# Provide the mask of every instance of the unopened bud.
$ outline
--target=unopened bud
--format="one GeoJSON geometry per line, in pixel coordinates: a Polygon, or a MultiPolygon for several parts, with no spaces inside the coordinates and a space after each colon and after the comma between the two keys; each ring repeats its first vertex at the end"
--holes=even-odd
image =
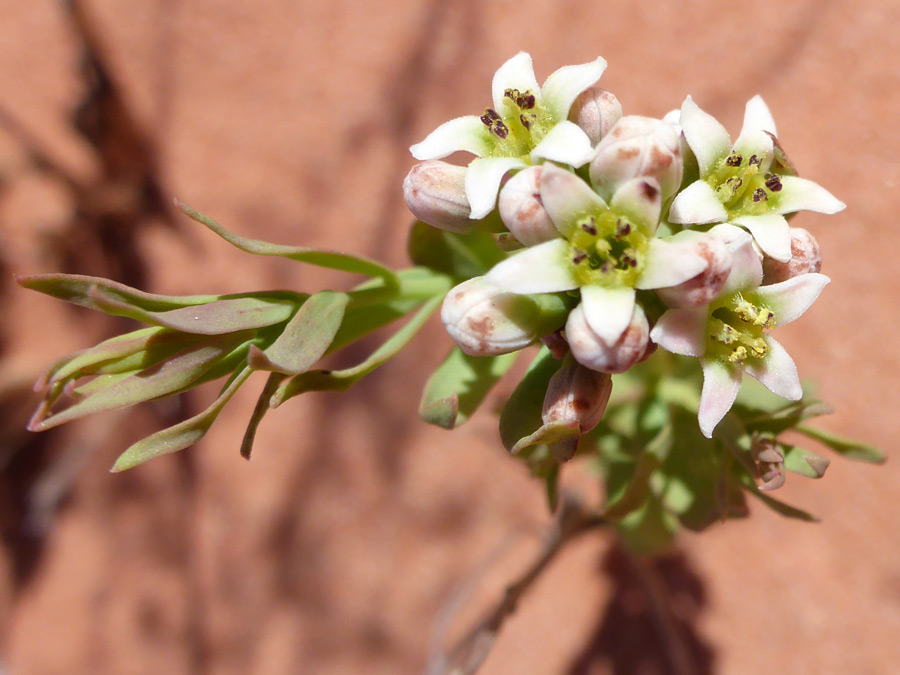
{"type": "Polygon", "coordinates": [[[783,455],[778,451],[774,441],[767,438],[761,438],[754,441],[751,450],[757,472],[758,484],[759,489],[765,491],[776,490],[785,484],[786,474],[783,455]]]}
{"type": "MultiPolygon", "coordinates": [[[[699,307],[709,304],[721,291],[730,273],[732,260],[727,244],[720,239],[711,235],[686,231],[679,244],[688,248],[707,262],[706,268],[696,276],[676,286],[657,289],[657,295],[670,307],[676,308],[699,307]]],[[[676,235],[672,241],[677,241],[680,237],[676,235]]]]}
{"type": "Polygon", "coordinates": [[[533,166],[519,172],[508,181],[501,191],[498,200],[499,214],[504,223],[516,239],[526,246],[532,246],[559,237],[559,232],[554,225],[542,203],[540,195],[540,189],[542,166],[533,166]]]}
{"type": "Polygon", "coordinates": [[[609,374],[594,371],[568,358],[556,373],[550,379],[544,401],[542,413],[542,420],[545,425],[554,422],[578,422],[581,433],[586,433],[595,427],[602,418],[608,403],[612,388],[612,379],[609,374]]]}
{"type": "Polygon", "coordinates": [[[673,126],[660,120],[638,116],[627,116],[620,119],[598,145],[596,154],[590,165],[590,180],[603,198],[610,198],[619,186],[632,179],[640,177],[654,177],[660,183],[663,203],[676,193],[682,183],[683,167],[679,136],[673,126]]]}
{"type": "Polygon", "coordinates": [[[566,326],[566,337],[573,356],[581,364],[593,370],[608,373],[623,373],[642,359],[647,349],[649,338],[649,325],[643,309],[636,304],[629,325],[615,343],[609,346],[588,324],[582,304],[570,313],[566,326]]]}
{"type": "Polygon", "coordinates": [[[453,165],[443,161],[431,160],[414,165],[403,182],[404,198],[409,209],[418,219],[430,225],[449,231],[461,233],[469,231],[475,227],[478,222],[469,218],[471,210],[465,191],[466,167],[453,165]]]}
{"type": "Polygon", "coordinates": [[[581,128],[587,135],[594,146],[604,137],[622,116],[622,106],[614,94],[596,85],[584,91],[576,99],[569,111],[569,119],[581,128]]]}
{"type": "Polygon", "coordinates": [[[763,260],[763,284],[774,284],[806,273],[818,273],[821,269],[821,254],[818,244],[813,235],[803,228],[791,228],[791,259],[787,262],[780,262],[767,256],[763,260]]]}
{"type": "Polygon", "coordinates": [[[515,294],[501,290],[482,277],[475,277],[456,286],[447,294],[442,305],[441,318],[450,336],[465,353],[474,356],[490,356],[508,353],[524,348],[539,338],[558,329],[562,325],[569,310],[570,302],[565,296],[546,294],[532,296],[515,294]]]}

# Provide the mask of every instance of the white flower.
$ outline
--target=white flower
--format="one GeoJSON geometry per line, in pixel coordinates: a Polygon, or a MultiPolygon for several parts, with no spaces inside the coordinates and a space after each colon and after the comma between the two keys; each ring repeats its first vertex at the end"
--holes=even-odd
{"type": "Polygon", "coordinates": [[[670,208],[668,221],[678,224],[732,223],[748,229],[764,253],[783,263],[791,258],[791,239],[789,227],[783,215],[803,210],[832,214],[844,209],[845,205],[816,183],[793,175],[780,175],[771,172],[776,148],[775,144],[776,128],[766,104],[759,95],[747,102],[742,131],[733,145],[725,128],[715,119],[703,111],[688,97],[682,106],[680,122],[685,138],[697,160],[700,178],[677,195],[670,208]]]}
{"type": "Polygon", "coordinates": [[[631,322],[634,313],[636,289],[653,289],[680,284],[702,272],[708,262],[687,247],[655,238],[661,207],[659,183],[653,178],[639,178],[627,182],[618,189],[608,204],[575,174],[547,163],[542,170],[540,189],[541,201],[559,233],[558,237],[516,253],[497,265],[486,275],[486,279],[503,290],[521,294],[543,294],[579,289],[584,316],[592,331],[609,346],[615,345],[631,322]]]}
{"type": "Polygon", "coordinates": [[[826,276],[816,273],[804,274],[780,283],[761,287],[762,267],[748,234],[735,237],[731,225],[721,225],[711,231],[730,241],[732,265],[728,279],[718,296],[706,307],[672,309],[663,314],[650,333],[650,338],[661,347],[673,353],[697,357],[703,369],[704,378],[699,411],[699,424],[704,436],[711,437],[714,429],[734,403],[744,373],[748,373],[773,392],[790,400],[800,400],[802,392],[795,364],[783,347],[766,332],[777,325],[787,324],[799,317],[811,306],[829,280],[826,276]]]}
{"type": "Polygon", "coordinates": [[[599,58],[590,63],[560,68],[549,76],[542,86],[538,86],[529,53],[521,52],[500,67],[494,76],[492,86],[493,107],[485,109],[484,114],[459,117],[441,125],[421,142],[409,148],[414,157],[420,160],[439,159],[458,151],[470,152],[478,157],[469,164],[465,184],[472,219],[483,219],[494,207],[501,179],[509,171],[549,160],[578,167],[590,161],[593,151],[590,139],[577,125],[567,119],[572,104],[579,95],[598,81],[607,66],[605,59],[599,58]]]}

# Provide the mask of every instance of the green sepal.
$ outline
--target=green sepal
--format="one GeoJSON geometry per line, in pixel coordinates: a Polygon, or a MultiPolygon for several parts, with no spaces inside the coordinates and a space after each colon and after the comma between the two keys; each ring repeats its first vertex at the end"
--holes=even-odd
{"type": "Polygon", "coordinates": [[[143,439],[132,445],[118,457],[111,470],[113,472],[119,472],[132,468],[157,457],[182,450],[196,443],[206,434],[225,405],[253,371],[247,366],[233,376],[220,393],[216,400],[204,411],[186,420],[143,439]]]}
{"type": "Polygon", "coordinates": [[[534,432],[528,436],[521,438],[510,450],[511,454],[517,455],[527,448],[539,445],[548,445],[554,459],[558,462],[568,461],[575,454],[578,441],[582,435],[579,423],[570,421],[556,421],[543,424],[534,432]]]}
{"type": "Polygon", "coordinates": [[[396,286],[397,278],[393,271],[374,260],[341,252],[275,244],[242,237],[231,232],[214,220],[183,203],[176,201],[176,206],[189,217],[203,225],[240,250],[253,255],[281,257],[321,267],[382,278],[387,285],[396,286]]]}
{"type": "Polygon", "coordinates": [[[789,471],[810,478],[817,479],[823,477],[831,461],[817,454],[795,446],[779,443],[779,445],[783,453],[783,458],[784,468],[789,471]]]}
{"type": "Polygon", "coordinates": [[[871,445],[843,437],[837,435],[819,428],[802,425],[796,425],[796,430],[802,434],[825,445],[835,452],[848,459],[878,464],[883,463],[886,459],[883,452],[871,445]]]}
{"type": "Polygon", "coordinates": [[[446,358],[434,372],[426,384],[419,404],[419,415],[426,422],[447,429],[453,429],[463,424],[474,413],[497,382],[510,368],[518,356],[518,352],[490,357],[475,357],[467,355],[458,347],[454,347],[446,358]]]}
{"type": "Polygon", "coordinates": [[[498,248],[494,239],[490,234],[480,231],[475,231],[465,234],[453,233],[435,228],[422,222],[415,222],[411,227],[407,244],[409,257],[414,263],[448,275],[459,281],[486,274],[493,266],[505,258],[505,254],[498,248]]]}

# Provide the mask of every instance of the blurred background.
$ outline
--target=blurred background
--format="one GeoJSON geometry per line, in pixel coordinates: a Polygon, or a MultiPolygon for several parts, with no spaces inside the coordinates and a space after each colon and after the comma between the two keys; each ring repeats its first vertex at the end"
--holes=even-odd
{"type": "MultiPolygon", "coordinates": [[[[49,361],[127,329],[129,325],[18,289],[11,274],[59,271],[104,276],[159,293],[226,293],[283,286],[308,291],[344,281],[289,261],[246,257],[174,212],[170,201],[177,196],[243,235],[284,243],[344,249],[402,266],[408,222],[399,185],[412,163],[407,148],[447,118],[483,110],[494,69],[519,50],[532,52],[539,81],[558,67],[604,56],[611,64],[600,83],[618,96],[627,114],[662,116],[689,95],[737,133],[746,99],[760,92],[773,111],[784,147],[803,175],[819,182],[849,204],[845,212],[829,218],[803,213],[793,222],[816,234],[832,284],[804,319],[778,332],[800,369],[838,411],[821,425],[883,447],[890,461],[880,468],[836,458],[821,482],[792,476],[778,496],[818,514],[819,525],[786,521],[752,503],[752,517],[681,537],[677,550],[649,565],[667,589],[673,623],[660,627],[641,572],[605,533],[589,533],[564,549],[506,623],[483,673],[893,673],[900,630],[900,528],[897,523],[900,350],[898,187],[900,183],[900,4],[880,0],[606,1],[336,0],[327,4],[305,0],[101,0],[74,2],[0,0],[0,587],[0,670],[5,673],[420,673],[455,626],[491,603],[533,555],[548,517],[541,486],[503,452],[490,406],[453,434],[425,426],[415,415],[422,383],[450,344],[436,321],[400,356],[345,395],[318,394],[296,399],[264,420],[250,464],[238,455],[239,438],[258,392],[246,386],[200,446],[118,475],[106,473],[119,452],[145,434],[200,410],[212,391],[96,418],[36,436],[23,430],[36,399],[30,385],[49,361]]],[[[591,487],[580,466],[571,466],[564,483],[591,487]]]]}

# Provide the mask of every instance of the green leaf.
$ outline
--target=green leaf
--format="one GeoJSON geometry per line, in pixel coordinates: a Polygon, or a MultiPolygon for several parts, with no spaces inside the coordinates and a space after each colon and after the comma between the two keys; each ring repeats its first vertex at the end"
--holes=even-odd
{"type": "Polygon", "coordinates": [[[649,453],[644,452],[639,455],[636,462],[615,462],[611,468],[620,474],[613,482],[623,487],[613,493],[608,494],[606,507],[603,513],[604,517],[614,521],[621,520],[644,505],[650,495],[650,477],[660,466],[660,460],[655,456],[649,453]]]}
{"type": "Polygon", "coordinates": [[[250,419],[241,444],[240,453],[244,458],[249,460],[251,455],[253,445],[258,427],[266,413],[270,410],[270,400],[277,388],[286,376],[280,373],[272,372],[269,376],[264,387],[259,396],[253,412],[250,419]]]}
{"type": "Polygon", "coordinates": [[[496,383],[510,368],[518,356],[518,352],[492,357],[473,357],[462,352],[458,347],[454,347],[448,356],[432,375],[426,384],[419,406],[419,415],[427,422],[446,429],[452,429],[464,423],[480,405],[496,383]]]}
{"type": "Polygon", "coordinates": [[[504,407],[500,417],[499,428],[502,441],[507,450],[511,451],[521,439],[529,436],[534,433],[543,425],[542,412],[544,399],[550,379],[560,366],[560,362],[553,357],[547,348],[542,346],[522,380],[513,392],[504,407]]]}
{"type": "Polygon", "coordinates": [[[134,467],[154,458],[179,451],[193,445],[205,435],[225,405],[253,371],[247,366],[239,372],[225,387],[212,405],[202,412],[189,419],[154,434],[134,444],[121,454],[112,468],[111,472],[120,472],[134,467]]]}
{"type": "Polygon", "coordinates": [[[347,294],[329,291],[322,291],[312,296],[303,304],[272,345],[262,351],[255,347],[251,347],[249,357],[250,364],[253,368],[278,372],[288,375],[295,375],[307,371],[326,353],[341,324],[349,298],[347,294]]]}
{"type": "Polygon", "coordinates": [[[808,399],[785,405],[774,411],[762,414],[745,413],[739,407],[734,412],[743,414],[745,426],[751,431],[772,433],[776,435],[795,427],[803,420],[831,413],[835,410],[823,402],[813,399],[808,399]]]}
{"type": "Polygon", "coordinates": [[[270,405],[274,408],[293,397],[309,391],[345,391],[357,381],[371,372],[398,353],[411,340],[441,303],[443,297],[439,296],[433,298],[424,304],[413,318],[362,362],[350,368],[333,371],[316,370],[298,374],[283,382],[272,397],[270,405]]]}
{"type": "Polygon", "coordinates": [[[387,285],[396,286],[397,278],[393,271],[374,260],[341,252],[282,245],[242,237],[231,232],[211,218],[176,200],[176,206],[189,217],[208,228],[232,245],[243,251],[254,255],[282,257],[321,267],[382,278],[387,285]]]}
{"type": "Polygon", "coordinates": [[[822,429],[798,424],[795,429],[806,436],[822,443],[835,452],[849,459],[871,463],[879,464],[884,462],[886,458],[883,452],[871,445],[842,437],[822,429]]]}
{"type": "Polygon", "coordinates": [[[784,462],[784,466],[787,470],[807,477],[816,479],[822,477],[830,463],[829,460],[815,453],[800,448],[795,446],[779,443],[783,451],[784,462]]]}
{"type": "Polygon", "coordinates": [[[411,226],[407,247],[410,258],[414,263],[449,275],[458,281],[486,274],[493,266],[505,258],[505,254],[499,250],[493,237],[488,233],[477,231],[466,234],[453,233],[438,229],[421,222],[416,222],[411,226]]]}
{"type": "Polygon", "coordinates": [[[767,506],[778,514],[788,518],[800,520],[806,522],[819,522],[819,520],[815,515],[803,510],[780,501],[759,490],[751,477],[747,475],[743,483],[746,491],[760,500],[767,506]]]}
{"type": "Polygon", "coordinates": [[[676,517],[666,511],[658,498],[652,496],[638,509],[629,513],[627,517],[617,523],[617,531],[632,552],[644,555],[658,554],[665,550],[671,543],[678,528],[678,521],[676,517]]]}
{"type": "Polygon", "coordinates": [[[96,307],[107,314],[125,316],[142,322],[188,333],[203,335],[217,335],[270,326],[286,321],[296,309],[297,301],[271,300],[250,296],[225,298],[200,305],[157,312],[147,311],[109,295],[98,287],[89,292],[96,307]]]}

